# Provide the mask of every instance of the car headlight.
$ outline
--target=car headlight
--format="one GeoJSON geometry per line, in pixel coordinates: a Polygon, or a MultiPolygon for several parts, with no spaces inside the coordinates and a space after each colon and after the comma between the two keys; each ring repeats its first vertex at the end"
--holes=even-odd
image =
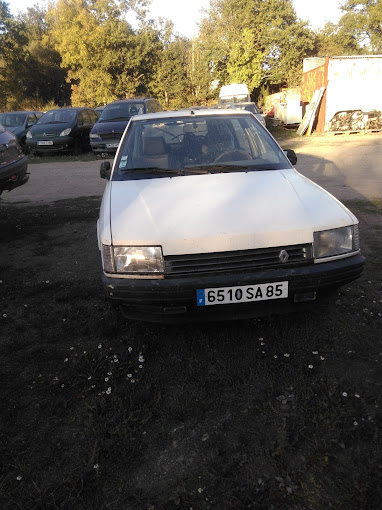
{"type": "Polygon", "coordinates": [[[27,139],[31,139],[32,138],[32,134],[31,131],[27,131],[26,136],[27,139]]]}
{"type": "Polygon", "coordinates": [[[359,249],[359,242],[358,225],[354,225],[350,226],[344,227],[329,230],[314,232],[314,241],[313,245],[314,249],[314,256],[316,259],[343,255],[360,250],[359,249]]]}
{"type": "Polygon", "coordinates": [[[95,140],[97,140],[101,138],[99,134],[95,133],[92,133],[88,136],[90,136],[90,139],[95,140]]]}
{"type": "Polygon", "coordinates": [[[142,274],[159,274],[164,272],[164,264],[162,250],[161,246],[147,247],[115,247],[102,245],[102,253],[103,265],[105,272],[109,273],[142,274]]]}
{"type": "Polygon", "coordinates": [[[59,137],[60,136],[68,136],[70,134],[71,130],[71,128],[68,128],[64,130],[60,133],[59,137]]]}

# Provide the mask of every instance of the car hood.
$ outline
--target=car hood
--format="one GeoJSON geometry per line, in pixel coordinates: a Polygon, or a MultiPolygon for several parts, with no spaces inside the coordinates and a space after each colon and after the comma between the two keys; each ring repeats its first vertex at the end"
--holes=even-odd
{"type": "Polygon", "coordinates": [[[200,175],[128,181],[113,181],[108,183],[110,224],[110,232],[106,221],[101,232],[101,242],[117,245],[162,245],[164,255],[174,254],[215,252],[273,247],[313,242],[313,231],[339,227],[357,222],[356,218],[338,201],[328,193],[293,169],[283,170],[200,175]]]}
{"type": "Polygon", "coordinates": [[[10,126],[6,128],[8,129],[7,130],[17,135],[23,132],[25,128],[22,126],[10,126]]]}
{"type": "Polygon", "coordinates": [[[6,131],[0,132],[0,149],[3,146],[10,144],[15,144],[16,140],[15,136],[7,129],[6,131]]]}
{"type": "Polygon", "coordinates": [[[99,134],[115,132],[115,133],[122,134],[124,131],[130,119],[131,118],[121,121],[97,121],[94,125],[91,131],[91,134],[99,134]]]}
{"type": "Polygon", "coordinates": [[[32,136],[42,135],[44,134],[58,135],[64,130],[69,128],[73,129],[73,123],[59,122],[61,123],[55,123],[37,124],[33,125],[30,129],[32,136]]]}

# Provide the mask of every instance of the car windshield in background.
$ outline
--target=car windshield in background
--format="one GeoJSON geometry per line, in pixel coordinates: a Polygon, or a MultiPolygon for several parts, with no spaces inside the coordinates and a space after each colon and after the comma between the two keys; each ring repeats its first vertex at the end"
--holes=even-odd
{"type": "Polygon", "coordinates": [[[77,114],[77,110],[69,110],[61,109],[59,110],[53,110],[46,112],[43,116],[38,119],[37,124],[44,124],[65,123],[74,122],[76,118],[77,114]]]}
{"type": "Polygon", "coordinates": [[[233,106],[238,109],[245,110],[249,111],[255,114],[260,114],[260,112],[255,103],[238,103],[233,106]]]}
{"type": "Polygon", "coordinates": [[[98,121],[99,122],[106,122],[122,120],[127,120],[131,117],[138,114],[140,110],[144,112],[144,103],[132,103],[128,103],[110,104],[103,110],[98,121]]]}
{"type": "Polygon", "coordinates": [[[0,115],[0,123],[1,123],[6,127],[15,127],[22,126],[24,123],[26,116],[26,114],[18,114],[6,113],[0,115]]]}
{"type": "Polygon", "coordinates": [[[283,152],[272,138],[250,114],[237,114],[232,113],[225,115],[213,115],[177,116],[143,120],[143,118],[132,122],[121,147],[112,180],[139,179],[192,174],[197,173],[211,173],[233,171],[254,171],[283,169],[291,166],[283,152]]]}

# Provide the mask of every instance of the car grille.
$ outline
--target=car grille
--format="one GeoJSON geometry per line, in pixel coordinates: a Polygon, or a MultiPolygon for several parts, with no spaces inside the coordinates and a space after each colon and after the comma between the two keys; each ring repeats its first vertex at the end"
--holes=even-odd
{"type": "Polygon", "coordinates": [[[119,133],[111,132],[109,133],[103,133],[99,136],[101,136],[103,140],[114,140],[112,141],[120,140],[122,136],[122,133],[119,133]]]}
{"type": "Polygon", "coordinates": [[[18,159],[21,153],[19,148],[15,145],[8,147],[2,150],[0,147],[0,164],[5,164],[9,163],[18,159]]]}
{"type": "Polygon", "coordinates": [[[35,139],[41,140],[50,139],[58,136],[58,133],[51,132],[47,132],[45,133],[41,133],[34,136],[35,139]]]}
{"type": "Polygon", "coordinates": [[[165,263],[165,277],[178,276],[189,276],[208,274],[243,272],[265,268],[277,268],[288,267],[292,265],[301,265],[309,263],[313,260],[312,244],[304,244],[300,245],[286,246],[252,250],[245,250],[225,252],[196,254],[190,255],[168,256],[164,257],[165,263]],[[281,262],[280,255],[283,249],[287,252],[288,258],[285,262],[281,262]]]}

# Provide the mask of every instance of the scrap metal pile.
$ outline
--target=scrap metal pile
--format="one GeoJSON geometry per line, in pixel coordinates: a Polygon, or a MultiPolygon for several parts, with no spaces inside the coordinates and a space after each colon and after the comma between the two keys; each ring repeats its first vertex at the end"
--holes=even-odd
{"type": "Polygon", "coordinates": [[[329,122],[329,131],[332,132],[361,131],[365,130],[368,131],[378,131],[382,130],[382,112],[377,110],[366,111],[358,110],[349,110],[347,111],[343,111],[337,112],[329,122]]]}

